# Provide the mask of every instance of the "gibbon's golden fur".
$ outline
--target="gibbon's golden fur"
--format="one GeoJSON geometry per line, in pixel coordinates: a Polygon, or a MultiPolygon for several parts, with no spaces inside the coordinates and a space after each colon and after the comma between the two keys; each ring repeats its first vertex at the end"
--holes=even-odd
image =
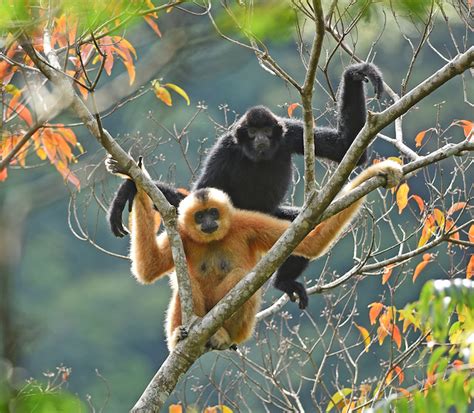
{"type": "MultiPolygon", "coordinates": [[[[226,193],[214,188],[205,188],[192,193],[180,203],[178,211],[178,228],[183,242],[191,283],[194,311],[199,316],[203,316],[225,296],[255,265],[261,256],[271,248],[291,223],[257,212],[235,209],[226,193]]],[[[167,234],[163,232],[156,238],[157,226],[154,220],[154,212],[151,200],[144,192],[139,191],[132,208],[132,227],[131,248],[132,272],[140,283],[152,283],[164,275],[172,272],[174,264],[167,234]]],[[[314,259],[324,254],[356,214],[364,202],[363,197],[337,214],[316,226],[296,248],[292,254],[314,259]]],[[[260,305],[261,292],[257,291],[209,340],[209,347],[216,349],[224,349],[247,340],[251,336],[255,322],[255,317],[260,305]]],[[[402,176],[401,166],[392,161],[384,161],[368,168],[345,186],[342,192],[346,192],[358,186],[371,177],[382,174],[387,177],[387,187],[397,186],[402,176]]],[[[173,295],[167,312],[167,338],[169,350],[173,349],[179,339],[185,337],[181,323],[181,310],[176,279],[173,273],[171,280],[173,295]]]]}

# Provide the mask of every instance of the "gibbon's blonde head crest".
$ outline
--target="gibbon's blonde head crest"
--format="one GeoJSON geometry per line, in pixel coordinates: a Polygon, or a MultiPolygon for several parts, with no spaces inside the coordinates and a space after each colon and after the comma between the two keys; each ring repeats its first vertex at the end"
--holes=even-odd
{"type": "Polygon", "coordinates": [[[191,193],[180,202],[178,209],[178,225],[181,231],[197,242],[203,243],[207,243],[220,240],[226,236],[230,228],[234,211],[234,208],[228,195],[224,192],[215,188],[203,188],[191,193]],[[219,218],[217,219],[218,229],[210,234],[202,232],[200,227],[195,221],[195,215],[197,211],[210,209],[215,207],[219,212],[219,218]]]}

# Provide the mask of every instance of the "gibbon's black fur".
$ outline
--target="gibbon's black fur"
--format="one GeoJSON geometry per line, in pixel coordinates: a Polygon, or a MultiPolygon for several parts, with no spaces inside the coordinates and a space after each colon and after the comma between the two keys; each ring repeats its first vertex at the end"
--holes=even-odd
{"type": "MultiPolygon", "coordinates": [[[[303,124],[301,120],[278,117],[264,106],[256,106],[248,110],[236,123],[233,129],[219,138],[205,160],[200,175],[191,187],[193,191],[206,187],[214,187],[226,192],[235,206],[240,209],[254,210],[270,214],[282,219],[293,220],[299,212],[296,208],[280,207],[284,199],[291,182],[292,154],[304,154],[303,135],[303,124]]],[[[375,90],[375,95],[379,98],[383,91],[382,75],[375,65],[368,63],[362,63],[348,66],[342,76],[338,97],[338,111],[337,128],[315,127],[315,156],[340,162],[365,123],[367,113],[363,83],[370,80],[375,90]]],[[[306,308],[308,300],[305,287],[295,280],[308,265],[308,259],[291,256],[277,271],[274,283],[275,287],[288,294],[293,301],[295,293],[299,300],[299,307],[306,308]]],[[[119,237],[123,237],[127,233],[122,224],[122,213],[128,200],[130,209],[137,190],[133,181],[127,180],[119,188],[110,206],[108,218],[112,232],[119,237]]],[[[177,207],[179,203],[185,196],[163,182],[155,182],[169,202],[177,207]]],[[[366,161],[366,152],[361,156],[358,165],[366,161]]],[[[113,167],[109,165],[109,170],[116,173],[113,167]]]]}

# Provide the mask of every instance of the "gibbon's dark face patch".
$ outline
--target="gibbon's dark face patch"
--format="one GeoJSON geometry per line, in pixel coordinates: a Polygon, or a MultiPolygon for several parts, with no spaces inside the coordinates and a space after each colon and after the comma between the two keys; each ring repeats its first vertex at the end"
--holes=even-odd
{"type": "Polygon", "coordinates": [[[278,149],[280,145],[283,133],[283,128],[271,112],[264,107],[255,107],[248,111],[244,116],[241,123],[236,130],[237,141],[241,146],[244,153],[248,158],[254,161],[268,161],[273,159],[275,153],[278,149]]]}
{"type": "Polygon", "coordinates": [[[207,234],[210,234],[216,231],[219,227],[218,221],[220,217],[219,210],[216,208],[207,208],[209,209],[198,210],[194,215],[194,219],[196,224],[200,226],[201,231],[207,234]]]}

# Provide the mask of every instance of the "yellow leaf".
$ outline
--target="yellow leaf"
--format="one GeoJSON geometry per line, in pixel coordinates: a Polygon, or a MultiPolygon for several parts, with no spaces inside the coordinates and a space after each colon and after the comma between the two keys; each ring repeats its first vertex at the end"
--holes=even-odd
{"type": "Polygon", "coordinates": [[[398,163],[403,166],[403,162],[400,158],[396,157],[389,157],[386,159],[391,160],[398,163]]]}
{"type": "Polygon", "coordinates": [[[160,86],[160,87],[154,89],[155,93],[155,95],[167,105],[170,106],[172,106],[172,99],[170,94],[167,89],[164,89],[166,88],[160,86]]]}
{"type": "Polygon", "coordinates": [[[410,189],[407,183],[403,183],[399,188],[397,192],[396,199],[397,204],[399,209],[399,214],[401,214],[404,208],[407,206],[408,202],[408,197],[409,189],[410,189]]]}
{"type": "Polygon", "coordinates": [[[46,153],[42,147],[39,147],[36,151],[37,155],[41,160],[45,160],[47,158],[47,154],[46,153]]]}
{"type": "Polygon", "coordinates": [[[339,403],[344,402],[346,396],[352,393],[352,389],[348,388],[345,388],[338,391],[331,396],[331,400],[328,404],[328,405],[326,409],[326,413],[330,411],[335,407],[339,405],[339,403]]]}
{"type": "Polygon", "coordinates": [[[444,228],[445,223],[445,219],[444,214],[442,211],[437,208],[435,208],[433,212],[434,216],[436,222],[440,228],[444,228]]]}
{"type": "Polygon", "coordinates": [[[369,348],[371,342],[370,335],[367,329],[354,323],[357,329],[359,330],[362,337],[365,348],[365,351],[368,352],[369,348]]]}
{"type": "Polygon", "coordinates": [[[226,406],[221,404],[221,405],[217,406],[220,408],[221,412],[222,413],[233,413],[233,412],[230,408],[226,406]]]}
{"type": "Polygon", "coordinates": [[[423,138],[424,140],[425,135],[428,130],[425,130],[418,133],[415,138],[416,147],[420,147],[422,144],[423,138]]]}
{"type": "Polygon", "coordinates": [[[168,89],[171,89],[177,93],[184,98],[187,103],[188,107],[190,104],[190,100],[187,94],[183,89],[176,85],[171,83],[168,83],[163,86],[170,88],[168,89]]]}

